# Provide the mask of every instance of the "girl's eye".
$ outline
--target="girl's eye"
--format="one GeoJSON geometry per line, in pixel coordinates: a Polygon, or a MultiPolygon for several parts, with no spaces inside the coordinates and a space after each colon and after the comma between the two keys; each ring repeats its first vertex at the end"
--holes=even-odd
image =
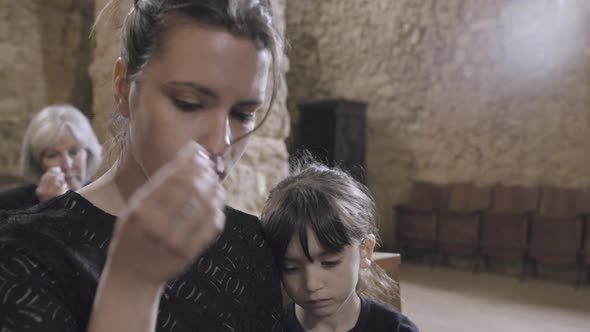
{"type": "Polygon", "coordinates": [[[293,266],[283,266],[282,269],[283,272],[288,273],[293,273],[297,271],[297,268],[293,266]]]}
{"type": "Polygon", "coordinates": [[[189,102],[179,99],[175,98],[171,98],[176,107],[185,112],[195,111],[201,108],[202,108],[202,104],[198,102],[189,102]]]}
{"type": "Polygon", "coordinates": [[[335,260],[333,261],[326,261],[322,262],[322,265],[329,268],[334,267],[340,264],[341,261],[339,260],[335,260]]]}
{"type": "Polygon", "coordinates": [[[234,111],[230,114],[236,119],[240,122],[248,124],[249,123],[254,122],[256,118],[256,114],[253,112],[246,112],[234,111]]]}
{"type": "Polygon", "coordinates": [[[75,149],[71,149],[70,148],[69,153],[71,156],[75,156],[79,154],[80,153],[80,149],[78,148],[73,148],[75,149]]]}

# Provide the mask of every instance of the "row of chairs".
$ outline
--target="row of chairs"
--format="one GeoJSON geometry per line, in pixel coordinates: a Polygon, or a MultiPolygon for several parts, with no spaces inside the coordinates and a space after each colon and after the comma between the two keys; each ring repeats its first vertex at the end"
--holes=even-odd
{"type": "Polygon", "coordinates": [[[437,254],[432,257],[467,256],[475,257],[474,272],[483,264],[489,269],[492,260],[510,261],[521,263],[521,277],[525,279],[531,266],[534,275],[538,274],[538,265],[557,266],[575,266],[577,270],[576,284],[579,285],[586,271],[586,282],[590,284],[590,189],[548,188],[532,188],[517,186],[506,186],[480,187],[464,183],[441,185],[424,182],[415,182],[408,203],[393,206],[398,228],[398,240],[402,254],[411,255],[419,252],[437,254]]]}

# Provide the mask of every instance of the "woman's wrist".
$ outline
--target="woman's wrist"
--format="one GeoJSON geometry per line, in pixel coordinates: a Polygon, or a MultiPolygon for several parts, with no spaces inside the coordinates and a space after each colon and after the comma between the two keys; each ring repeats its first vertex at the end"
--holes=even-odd
{"type": "Polygon", "coordinates": [[[101,283],[104,279],[105,286],[119,294],[128,296],[137,300],[149,301],[159,297],[161,294],[165,285],[163,284],[159,285],[136,278],[132,274],[120,273],[111,270],[106,267],[101,278],[101,283]]]}
{"type": "Polygon", "coordinates": [[[109,269],[107,264],[100,279],[90,320],[88,331],[93,332],[112,331],[116,330],[133,332],[136,331],[155,331],[155,327],[160,299],[164,286],[143,282],[130,277],[130,275],[115,272],[109,269]]]}

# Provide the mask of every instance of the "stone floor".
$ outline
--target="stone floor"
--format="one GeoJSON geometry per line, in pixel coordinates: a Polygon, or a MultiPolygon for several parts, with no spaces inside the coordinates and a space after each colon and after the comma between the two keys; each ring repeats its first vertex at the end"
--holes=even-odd
{"type": "Polygon", "coordinates": [[[521,282],[513,276],[483,272],[476,275],[465,269],[442,267],[431,268],[427,265],[412,263],[403,263],[401,269],[402,311],[416,323],[422,332],[580,332],[590,332],[590,287],[575,289],[572,284],[553,280],[528,280],[521,282]]]}

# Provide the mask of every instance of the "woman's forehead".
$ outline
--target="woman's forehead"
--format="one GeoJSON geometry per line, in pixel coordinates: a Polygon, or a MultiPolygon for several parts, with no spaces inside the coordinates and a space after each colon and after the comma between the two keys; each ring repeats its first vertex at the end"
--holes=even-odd
{"type": "Polygon", "coordinates": [[[44,141],[43,143],[42,150],[59,149],[68,149],[72,147],[79,147],[81,144],[75,136],[70,126],[64,124],[63,129],[57,132],[55,136],[44,141]]]}
{"type": "Polygon", "coordinates": [[[245,98],[263,95],[266,88],[267,78],[269,74],[270,56],[268,51],[258,49],[253,40],[237,36],[221,28],[204,27],[198,24],[181,24],[167,31],[159,53],[153,60],[146,70],[163,81],[173,81],[194,82],[217,91],[232,91],[245,98]]]}

